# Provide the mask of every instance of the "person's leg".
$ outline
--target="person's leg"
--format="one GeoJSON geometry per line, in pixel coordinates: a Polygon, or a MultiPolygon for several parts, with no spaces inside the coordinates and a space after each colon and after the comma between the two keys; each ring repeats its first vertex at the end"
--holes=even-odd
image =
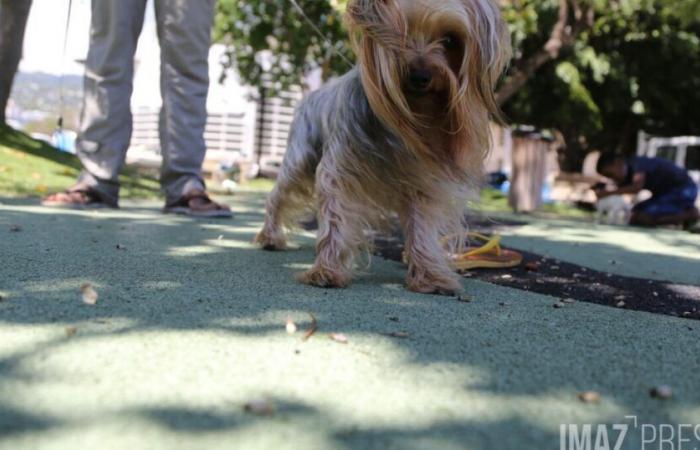
{"type": "Polygon", "coordinates": [[[87,57],[84,81],[84,99],[80,130],[76,148],[84,169],[80,176],[78,185],[96,191],[104,202],[113,205],[117,205],[119,192],[118,175],[124,163],[132,132],[132,120],[130,101],[133,85],[133,63],[137,42],[143,24],[146,0],[93,0],[92,5],[92,17],[89,52],[87,57]]]}
{"type": "Polygon", "coordinates": [[[161,52],[161,92],[163,100],[160,121],[160,137],[163,160],[161,182],[166,194],[166,204],[172,204],[190,192],[206,190],[200,173],[206,150],[204,136],[207,115],[206,106],[209,83],[209,71],[208,58],[211,39],[215,0],[156,0],[156,13],[161,52]]]}
{"type": "Polygon", "coordinates": [[[694,204],[696,200],[698,191],[697,187],[694,183],[680,188],[674,189],[664,194],[652,197],[652,198],[635,206],[633,211],[632,220],[632,224],[644,226],[675,225],[681,225],[685,222],[693,220],[697,214],[694,204]]]}

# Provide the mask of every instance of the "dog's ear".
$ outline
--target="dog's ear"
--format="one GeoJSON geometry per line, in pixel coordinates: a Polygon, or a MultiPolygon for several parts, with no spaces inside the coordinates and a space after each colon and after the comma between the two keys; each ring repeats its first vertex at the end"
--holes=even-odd
{"type": "Polygon", "coordinates": [[[404,66],[396,63],[402,59],[402,53],[406,51],[407,23],[397,0],[351,0],[348,4],[346,18],[353,46],[358,59],[358,65],[364,89],[373,111],[384,124],[394,131],[413,149],[425,147],[416,131],[420,127],[403,93],[402,84],[404,66]]]}
{"type": "Polygon", "coordinates": [[[475,89],[478,96],[491,115],[500,118],[500,110],[495,98],[495,91],[496,85],[511,57],[511,44],[509,31],[497,4],[494,0],[463,0],[465,7],[472,22],[468,30],[470,46],[465,54],[463,76],[468,88],[475,89]]]}
{"type": "Polygon", "coordinates": [[[492,0],[462,0],[466,13],[465,35],[466,39],[463,60],[459,75],[458,85],[451,86],[450,101],[448,112],[448,128],[452,137],[450,153],[457,168],[470,174],[470,178],[476,179],[482,171],[483,162],[491,146],[490,120],[502,118],[495,96],[496,84],[510,58],[510,39],[506,24],[503,20],[498,5],[492,0]]]}

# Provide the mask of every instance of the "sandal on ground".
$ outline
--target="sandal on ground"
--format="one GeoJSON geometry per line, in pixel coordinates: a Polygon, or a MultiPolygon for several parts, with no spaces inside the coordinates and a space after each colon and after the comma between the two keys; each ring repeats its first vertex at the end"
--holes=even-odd
{"type": "Polygon", "coordinates": [[[179,199],[166,205],[163,211],[165,213],[184,215],[195,217],[216,218],[230,218],[232,215],[230,208],[226,205],[219,204],[211,200],[205,191],[201,190],[193,190],[184,195],[179,199]]]}
{"type": "Polygon", "coordinates": [[[118,208],[117,204],[112,204],[105,202],[101,196],[94,190],[83,186],[74,187],[62,192],[52,194],[42,199],[41,203],[43,206],[76,209],[87,209],[118,208]]]}
{"type": "MultiPolygon", "coordinates": [[[[456,270],[460,271],[481,268],[508,268],[515,267],[521,264],[523,260],[522,254],[512,250],[503,249],[500,245],[501,237],[497,235],[490,237],[477,233],[472,232],[467,234],[467,238],[471,241],[477,240],[485,242],[481,247],[469,247],[462,253],[450,254],[450,258],[456,270]]],[[[454,239],[457,236],[449,236],[443,239],[443,244],[447,243],[450,239],[454,239]]]]}

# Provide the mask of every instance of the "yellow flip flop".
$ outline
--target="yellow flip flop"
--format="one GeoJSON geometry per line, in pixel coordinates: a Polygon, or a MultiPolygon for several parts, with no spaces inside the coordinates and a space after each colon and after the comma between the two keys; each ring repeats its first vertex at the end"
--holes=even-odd
{"type": "MultiPolygon", "coordinates": [[[[467,234],[468,240],[480,240],[486,242],[481,247],[469,248],[464,253],[452,253],[449,255],[452,262],[457,270],[467,270],[479,268],[508,268],[515,267],[521,264],[523,260],[523,255],[515,251],[501,248],[501,235],[496,235],[489,237],[479,233],[471,232],[467,234]]],[[[442,241],[444,244],[458,236],[456,235],[444,237],[442,241]]]]}

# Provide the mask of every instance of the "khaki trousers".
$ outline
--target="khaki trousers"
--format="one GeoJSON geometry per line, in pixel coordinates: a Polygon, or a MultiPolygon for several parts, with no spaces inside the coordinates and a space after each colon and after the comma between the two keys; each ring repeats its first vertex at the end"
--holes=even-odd
{"type": "MultiPolygon", "coordinates": [[[[131,96],[133,91],[134,57],[145,14],[146,0],[93,0],[90,46],[86,62],[84,101],[77,147],[77,153],[84,167],[79,182],[97,190],[107,202],[116,204],[119,196],[118,174],[124,163],[132,132],[131,96]]],[[[160,87],[163,104],[160,114],[159,131],[163,162],[161,170],[161,184],[170,203],[192,189],[204,189],[201,168],[206,149],[203,135],[207,119],[206,104],[209,82],[208,58],[215,4],[215,0],[155,0],[158,35],[161,48],[161,72],[160,87]]]]}

